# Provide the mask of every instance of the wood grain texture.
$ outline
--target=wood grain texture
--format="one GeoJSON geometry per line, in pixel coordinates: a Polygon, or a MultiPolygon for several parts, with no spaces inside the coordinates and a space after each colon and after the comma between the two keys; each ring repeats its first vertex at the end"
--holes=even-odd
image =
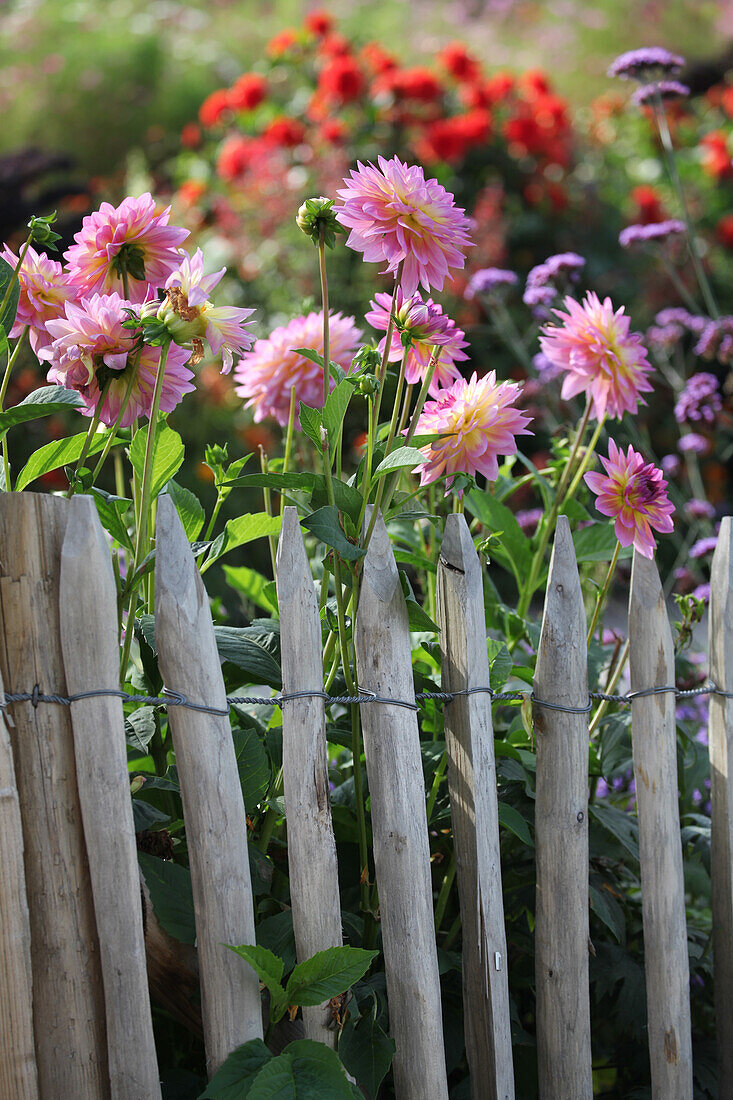
{"type": "MultiPolygon", "coordinates": [[[[632,703],[632,741],[639,833],[647,1007],[652,1093],[654,1100],[691,1100],[693,1094],[688,954],[685,916],[683,866],[679,823],[675,699],[671,692],[634,699],[632,703]]],[[[672,635],[656,564],[634,551],[629,606],[630,672],[632,692],[657,686],[674,685],[675,671],[672,635]]]]}
{"type": "MultiPolygon", "coordinates": [[[[130,792],[122,702],[118,697],[99,697],[75,701],[71,707],[78,787],[100,948],[106,1015],[108,1059],[112,1100],[161,1097],[148,988],[135,837],[130,792]]],[[[119,689],[119,646],[116,591],[109,552],[93,499],[79,495],[67,504],[68,519],[62,547],[60,573],[60,613],[61,641],[67,688],[70,694],[101,688],[119,689]]]]}
{"type": "MultiPolygon", "coordinates": [[[[30,929],[23,859],[23,842],[20,809],[10,739],[3,712],[0,708],[0,1096],[7,1100],[38,1100],[38,1080],[36,1067],[33,1027],[30,929]]],[[[0,677],[0,701],[4,698],[2,681],[0,677]]]]}
{"type": "MultiPolygon", "coordinates": [[[[733,1095],[733,768],[733,700],[714,694],[710,700],[709,725],[709,747],[711,770],[711,864],[716,1031],[717,1035],[718,1087],[720,1096],[733,1095]]],[[[733,520],[726,516],[722,521],[711,569],[709,620],[710,677],[721,690],[733,693],[733,520]]]]}
{"type": "MultiPolygon", "coordinates": [[[[254,915],[248,856],[246,817],[228,715],[219,717],[180,707],[169,707],[169,718],[180,782],[194,896],[207,1069],[210,1076],[237,1045],[262,1036],[259,984],[254,971],[224,945],[255,944],[254,915]]],[[[226,710],[227,703],[207,595],[172,499],[165,494],[158,501],[155,588],[156,636],[160,668],[166,685],[185,694],[191,701],[208,703],[226,710]]]]}
{"type": "MultiPolygon", "coordinates": [[[[105,1100],[109,1095],[103,988],[97,933],[77,783],[70,708],[27,702],[10,704],[11,736],[23,827],[25,872],[31,931],[34,1023],[39,1090],[43,1100],[71,1097],[105,1100]]],[[[7,691],[31,690],[36,682],[42,691],[65,694],[67,687],[62,658],[59,616],[59,579],[61,548],[68,515],[67,501],[29,493],[0,493],[0,669],[7,691]]]]}
{"type": "MultiPolygon", "coordinates": [[[[298,961],[303,961],[319,951],[342,944],[341,920],[337,860],[330,803],[327,756],[325,706],[323,698],[303,698],[283,705],[283,779],[288,841],[288,862],[293,923],[298,961]]],[[[277,587],[281,626],[281,652],[284,693],[323,689],[322,644],[319,610],[296,507],[285,507],[277,557],[277,587]]],[[[302,1009],[306,1037],[323,1042],[335,1049],[337,1032],[332,1026],[328,1001],[322,1006],[302,1009]]]]}
{"type": "MultiPolygon", "coordinates": [[[[590,1100],[593,1093],[590,1030],[588,941],[589,937],[588,770],[588,716],[534,706],[537,762],[535,820],[537,883],[535,958],[539,1082],[541,1100],[590,1100]]],[[[582,708],[588,701],[585,615],[574,550],[567,517],[558,518],[552,554],[534,683],[535,697],[559,705],[582,708]]]]}
{"type": "MultiPolygon", "coordinates": [[[[397,1046],[393,1065],[397,1100],[448,1100],[442,1029],[441,1000],[434,926],[432,889],[422,766],[416,712],[396,705],[361,703],[364,743],[370,794],[375,867],[379,894],[391,1032],[397,1046]]],[[[385,696],[414,702],[409,630],[407,611],[387,531],[381,516],[377,520],[364,564],[355,635],[356,657],[360,687],[385,696]]]]}
{"type": "MultiPolygon", "coordinates": [[[[464,1026],[473,1100],[512,1100],[514,1093],[506,939],[503,907],[496,780],[490,695],[478,693],[454,699],[444,710],[449,789],[462,926],[464,1026]]],[[[442,661],[442,690],[451,692],[489,685],[489,674],[481,568],[464,515],[453,514],[447,518],[437,573],[438,618],[442,661]]]]}

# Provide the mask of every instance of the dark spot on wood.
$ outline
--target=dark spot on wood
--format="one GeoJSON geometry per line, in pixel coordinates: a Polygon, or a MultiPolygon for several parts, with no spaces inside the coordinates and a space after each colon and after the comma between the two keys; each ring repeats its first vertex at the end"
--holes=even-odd
{"type": "Polygon", "coordinates": [[[668,1062],[675,1065],[679,1063],[679,1054],[676,1035],[674,1028],[671,1028],[665,1032],[664,1047],[665,1057],[668,1062]]]}
{"type": "Polygon", "coordinates": [[[314,778],[317,802],[318,809],[319,813],[323,813],[328,807],[329,803],[329,791],[327,774],[317,763],[314,768],[314,778]]]}

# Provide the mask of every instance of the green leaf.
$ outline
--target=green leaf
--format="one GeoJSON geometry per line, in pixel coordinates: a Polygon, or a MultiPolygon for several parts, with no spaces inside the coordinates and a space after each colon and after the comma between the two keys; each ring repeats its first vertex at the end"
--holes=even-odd
{"type": "Polygon", "coordinates": [[[0,440],[4,437],[12,426],[27,422],[67,410],[71,408],[80,408],[85,407],[81,395],[75,390],[54,385],[40,388],[31,392],[22,402],[10,409],[0,413],[0,440]]]}
{"type": "Polygon", "coordinates": [[[505,643],[492,638],[487,638],[490,673],[490,684],[493,691],[500,691],[505,684],[512,670],[512,658],[505,643]]]}
{"type": "Polygon", "coordinates": [[[208,1083],[205,1091],[200,1095],[199,1100],[246,1100],[251,1085],[264,1065],[272,1059],[272,1055],[261,1039],[254,1039],[236,1048],[226,1059],[208,1083]]]}
{"type": "Polygon", "coordinates": [[[311,408],[300,402],[299,417],[302,431],[314,442],[319,454],[321,450],[321,442],[320,431],[322,424],[322,415],[321,410],[311,408]]]}
{"type": "Polygon", "coordinates": [[[290,472],[282,473],[274,471],[269,471],[265,473],[256,473],[243,475],[236,478],[231,482],[226,483],[232,487],[260,487],[274,489],[292,489],[308,491],[312,490],[317,481],[321,480],[319,476],[309,471],[290,472]]]}
{"type": "Polygon", "coordinates": [[[426,462],[425,455],[415,447],[402,446],[397,448],[381,461],[372,475],[373,481],[393,470],[405,467],[412,467],[426,462]]]}
{"type": "Polygon", "coordinates": [[[591,816],[608,832],[613,835],[637,862],[639,861],[638,822],[637,818],[610,805],[601,805],[594,803],[589,806],[591,816]]]}
{"type": "Polygon", "coordinates": [[[376,1100],[379,1087],[390,1067],[396,1049],[394,1041],[389,1038],[371,1014],[367,1013],[354,1022],[349,1020],[343,1030],[339,1040],[338,1051],[345,1068],[367,1092],[371,1100],[376,1100]]]}
{"type": "MultiPolygon", "coordinates": [[[[174,475],[183,463],[185,450],[180,436],[164,421],[160,421],[153,445],[151,495],[154,500],[161,490],[174,475]]],[[[145,424],[136,432],[129,450],[130,462],[141,480],[143,476],[149,424],[145,424]]]]}
{"type": "Polygon", "coordinates": [[[350,1084],[337,1054],[323,1044],[310,1040],[299,1040],[288,1045],[283,1053],[269,1061],[259,1072],[246,1096],[248,1100],[353,1100],[360,1097],[359,1092],[350,1084]]]}
{"type": "Polygon", "coordinates": [[[182,943],[196,944],[196,933],[194,907],[190,873],[187,869],[171,861],[165,861],[146,853],[138,852],[138,860],[143,873],[157,919],[166,932],[182,943]]]}
{"type": "MultiPolygon", "coordinates": [[[[0,320],[0,325],[6,333],[10,332],[16,317],[20,292],[19,281],[16,279],[0,320]]],[[[0,258],[0,302],[4,299],[8,286],[13,278],[14,268],[4,259],[0,258]]]]}
{"type": "Polygon", "coordinates": [[[290,971],[296,964],[296,952],[292,914],[291,909],[286,909],[281,912],[266,918],[256,925],[256,935],[257,943],[271,951],[283,960],[285,972],[290,971]]]}
{"type": "Polygon", "coordinates": [[[250,811],[260,803],[266,792],[270,781],[270,769],[267,754],[255,730],[251,728],[233,729],[232,734],[239,775],[245,807],[250,811]]]}
{"type": "Polygon", "coordinates": [[[253,683],[264,683],[279,689],[282,683],[282,676],[279,658],[279,640],[273,631],[268,632],[253,626],[242,628],[229,627],[216,625],[214,631],[219,655],[224,660],[229,661],[250,674],[253,683]]]}
{"type": "Polygon", "coordinates": [[[239,546],[244,545],[261,537],[278,536],[280,532],[281,522],[281,517],[271,517],[265,512],[244,514],[228,521],[223,532],[215,539],[201,568],[203,574],[213,563],[226,553],[239,546]]]}
{"type": "Polygon", "coordinates": [[[621,907],[614,897],[606,890],[598,879],[599,883],[598,889],[593,885],[589,886],[591,906],[593,911],[599,919],[611,932],[619,944],[625,942],[625,935],[626,923],[624,913],[621,907]]]}
{"type": "Polygon", "coordinates": [[[156,727],[154,706],[143,706],[137,708],[125,717],[125,734],[128,745],[143,752],[147,751],[147,746],[154,735],[156,727]]]}
{"type": "MultiPolygon", "coordinates": [[[[88,433],[84,432],[74,436],[52,442],[35,451],[19,474],[16,484],[16,490],[20,491],[40,476],[63,466],[73,464],[79,459],[88,433]]],[[[101,451],[110,435],[109,431],[94,434],[88,453],[91,456],[101,451]]]]}
{"type": "Polygon", "coordinates": [[[302,525],[312,532],[318,539],[336,550],[343,559],[355,561],[364,556],[365,551],[349,542],[343,532],[339,523],[338,510],[331,505],[327,505],[314,512],[302,521],[302,525]]]}
{"type": "Polygon", "coordinates": [[[272,582],[255,570],[245,566],[235,568],[224,564],[223,569],[227,583],[247,600],[268,612],[277,612],[277,602],[270,599],[266,591],[272,582]]]}
{"type": "Polygon", "coordinates": [[[198,537],[204,524],[205,514],[203,507],[195,494],[171,479],[166,490],[172,499],[189,542],[194,542],[198,537]]]}
{"type": "Polygon", "coordinates": [[[499,801],[498,806],[498,816],[500,824],[515,834],[521,841],[529,846],[534,847],[534,843],[531,836],[528,825],[525,819],[514,807],[503,801],[499,801]]]}
{"type": "MultiPolygon", "coordinates": [[[[614,552],[617,541],[613,525],[607,521],[600,523],[594,523],[575,532],[573,538],[577,562],[591,562],[596,561],[609,562],[614,552]]],[[[621,549],[620,557],[630,557],[632,547],[621,549]]]]}
{"type": "Polygon", "coordinates": [[[275,1019],[279,1011],[284,1009],[288,1003],[282,984],[284,965],[282,960],[266,948],[258,945],[243,945],[237,946],[227,945],[234,953],[238,955],[248,963],[269,991],[271,1000],[271,1014],[275,1019]]]}
{"type": "Polygon", "coordinates": [[[521,529],[513,512],[498,501],[487,491],[473,490],[465,495],[465,503],[470,512],[488,529],[489,533],[500,532],[497,536],[498,543],[504,552],[501,559],[503,564],[513,572],[518,579],[525,575],[530,566],[531,556],[529,541],[521,529]]]}
{"type": "Polygon", "coordinates": [[[287,1003],[305,1006],[316,1006],[346,991],[365,974],[378,952],[351,947],[343,946],[330,948],[319,952],[296,966],[291,974],[286,987],[287,1003]]]}
{"type": "Polygon", "coordinates": [[[131,552],[134,552],[133,544],[124,520],[124,516],[131,504],[131,500],[114,496],[96,487],[92,487],[91,491],[102,525],[118,544],[131,552]]]}
{"type": "Polygon", "coordinates": [[[326,400],[322,415],[322,422],[329,435],[329,443],[333,452],[339,430],[341,426],[354,390],[352,385],[345,380],[338,383],[336,387],[330,393],[326,400]]]}

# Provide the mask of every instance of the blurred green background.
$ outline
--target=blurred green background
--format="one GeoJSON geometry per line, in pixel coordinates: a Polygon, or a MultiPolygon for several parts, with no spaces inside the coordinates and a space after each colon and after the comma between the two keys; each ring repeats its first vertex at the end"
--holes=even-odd
{"type": "Polygon", "coordinates": [[[309,9],[322,8],[332,12],[344,34],[379,40],[414,64],[454,38],[466,39],[487,67],[546,68],[559,90],[579,105],[611,86],[604,73],[609,60],[625,49],[653,43],[683,50],[688,57],[704,58],[722,51],[733,27],[732,0],[442,0],[355,0],[309,5],[283,0],[274,3],[237,0],[20,0],[1,4],[0,69],[0,155],[31,144],[71,156],[81,175],[107,175],[120,170],[130,149],[144,148],[147,158],[157,163],[176,148],[180,128],[194,117],[207,92],[231,82],[262,55],[266,39],[289,25],[298,24],[309,9]]]}

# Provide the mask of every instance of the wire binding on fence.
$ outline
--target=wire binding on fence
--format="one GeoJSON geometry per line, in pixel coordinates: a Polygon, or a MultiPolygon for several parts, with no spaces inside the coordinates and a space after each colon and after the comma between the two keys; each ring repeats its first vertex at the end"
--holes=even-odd
{"type": "Polygon", "coordinates": [[[10,703],[30,702],[35,709],[41,703],[69,706],[78,701],[99,697],[119,698],[127,703],[162,707],[179,706],[199,712],[220,716],[227,716],[231,707],[238,705],[262,705],[277,706],[304,698],[322,698],[326,706],[374,703],[397,706],[416,711],[419,703],[430,701],[449,703],[457,698],[478,693],[488,694],[493,702],[524,701],[528,698],[534,706],[575,714],[590,713],[595,700],[630,705],[635,699],[661,694],[672,693],[678,699],[712,694],[733,700],[733,692],[725,691],[711,681],[700,687],[691,689],[680,689],[671,684],[638,690],[623,695],[589,691],[587,706],[577,707],[558,704],[537,698],[533,693],[518,691],[494,692],[490,687],[478,686],[451,692],[422,692],[415,695],[415,702],[381,696],[364,688],[355,696],[331,696],[321,690],[305,690],[267,697],[259,696],[226,696],[227,708],[191,701],[184,693],[163,687],[163,696],[131,695],[121,689],[101,688],[68,695],[41,692],[37,683],[30,692],[7,692],[0,696],[0,710],[5,711],[10,703]]]}

